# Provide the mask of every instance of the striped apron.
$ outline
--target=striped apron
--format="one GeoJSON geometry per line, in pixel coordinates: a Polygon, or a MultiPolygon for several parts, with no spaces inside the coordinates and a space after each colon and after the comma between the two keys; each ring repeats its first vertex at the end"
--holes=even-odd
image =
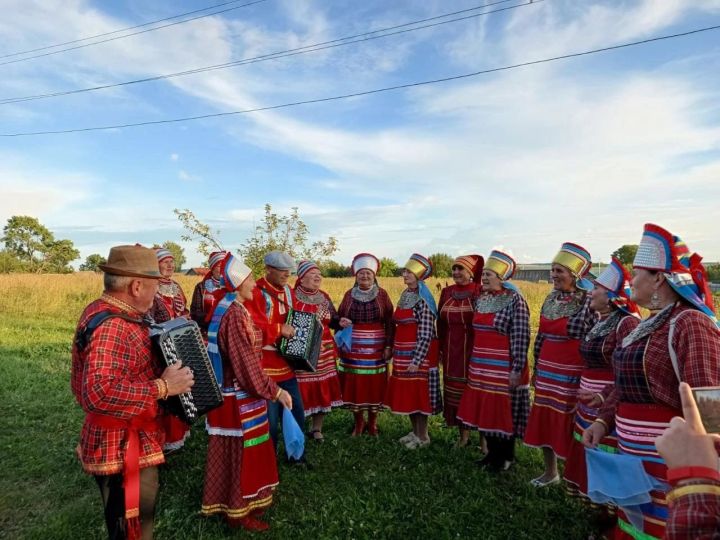
{"type": "Polygon", "coordinates": [[[352,325],[352,344],[350,352],[346,352],[341,355],[338,368],[340,379],[344,404],[353,410],[366,409],[377,411],[382,406],[387,384],[387,365],[382,356],[386,338],[383,323],[357,323],[352,325]]]}
{"type": "Polygon", "coordinates": [[[566,459],[570,451],[579,383],[584,364],[579,352],[579,340],[571,339],[567,334],[568,317],[551,320],[541,316],[539,331],[545,336],[540,350],[536,368],[535,395],[524,440],[526,445],[533,447],[550,447],[559,459],[566,459]]]}

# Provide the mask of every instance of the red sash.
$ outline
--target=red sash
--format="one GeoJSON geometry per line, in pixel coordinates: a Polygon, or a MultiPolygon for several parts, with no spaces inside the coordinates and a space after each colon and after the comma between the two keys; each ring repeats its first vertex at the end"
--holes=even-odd
{"type": "Polygon", "coordinates": [[[134,540],[140,538],[141,533],[139,515],[140,487],[140,469],[139,465],[140,453],[139,431],[149,432],[161,430],[160,426],[155,416],[136,416],[130,419],[124,419],[96,413],[86,413],[86,423],[108,429],[126,429],[128,433],[128,440],[123,462],[123,485],[125,497],[125,516],[128,540],[134,540]]]}

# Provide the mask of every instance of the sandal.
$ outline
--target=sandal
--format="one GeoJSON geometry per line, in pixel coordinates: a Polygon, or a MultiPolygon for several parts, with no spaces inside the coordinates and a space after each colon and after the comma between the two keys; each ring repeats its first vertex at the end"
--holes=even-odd
{"type": "Polygon", "coordinates": [[[549,486],[560,482],[560,478],[559,474],[557,474],[548,480],[542,480],[543,475],[530,481],[530,483],[532,486],[540,488],[549,486]]]}

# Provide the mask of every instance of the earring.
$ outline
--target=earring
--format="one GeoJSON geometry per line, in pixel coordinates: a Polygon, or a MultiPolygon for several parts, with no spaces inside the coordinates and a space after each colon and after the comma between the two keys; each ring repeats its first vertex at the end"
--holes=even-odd
{"type": "Polygon", "coordinates": [[[650,300],[651,302],[650,308],[656,310],[660,308],[660,299],[658,294],[656,290],[652,295],[650,300]]]}

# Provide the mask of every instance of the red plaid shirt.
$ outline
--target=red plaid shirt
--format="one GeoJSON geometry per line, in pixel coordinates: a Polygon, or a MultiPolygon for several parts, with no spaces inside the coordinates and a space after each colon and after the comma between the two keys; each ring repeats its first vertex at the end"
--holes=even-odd
{"type": "MultiPolygon", "coordinates": [[[[130,419],[143,413],[160,417],[157,399],[158,393],[154,380],[160,375],[151,351],[151,344],[147,328],[119,318],[111,318],[96,329],[85,349],[80,352],[73,343],[72,358],[71,387],[77,401],[86,413],[95,413],[123,419],[130,419]]],[[[90,474],[114,474],[122,471],[125,448],[127,444],[126,429],[104,428],[91,424],[86,420],[83,425],[79,447],[79,456],[84,470],[90,474]]],[[[140,468],[165,462],[162,451],[164,436],[162,429],[148,432],[140,431],[140,468]]],[[[79,320],[78,329],[84,328],[92,316],[105,309],[120,314],[120,309],[102,300],[96,300],[85,309],[79,320]]],[[[141,317],[140,313],[128,313],[134,317],[141,317]]]]}
{"type": "Polygon", "coordinates": [[[279,389],[276,383],[266,375],[261,366],[263,337],[260,329],[255,325],[249,312],[236,302],[232,302],[222,319],[218,333],[218,345],[223,362],[224,378],[224,386],[230,386],[229,382],[252,395],[272,401],[276,398],[279,389]]]}
{"type": "MultiPolygon", "coordinates": [[[[720,496],[708,493],[696,493],[683,495],[670,503],[670,511],[666,525],[665,540],[692,540],[715,539],[720,538],[720,496]]],[[[698,484],[720,486],[720,482],[704,479],[699,479],[682,484],[687,485],[698,484]]]]}
{"type": "MultiPolygon", "coordinates": [[[[681,409],[678,388],[679,382],[673,368],[669,352],[668,342],[671,320],[676,319],[672,344],[677,356],[681,379],[692,387],[720,385],[720,331],[711,319],[701,312],[682,303],[678,303],[669,316],[666,322],[646,338],[647,342],[644,355],[644,370],[647,386],[654,402],[679,410],[681,409]]],[[[646,389],[620,388],[616,387],[615,391],[600,409],[600,418],[612,427],[617,401],[644,402],[643,396],[646,389]]],[[[622,354],[622,342],[620,342],[615,354],[622,354]]]]}
{"type": "Polygon", "coordinates": [[[385,345],[391,347],[393,343],[394,329],[393,315],[394,311],[393,305],[388,294],[384,289],[380,288],[377,296],[373,301],[365,302],[361,302],[352,298],[352,288],[346,292],[338,309],[338,315],[349,319],[354,323],[379,323],[383,325],[385,330],[385,345]]]}

